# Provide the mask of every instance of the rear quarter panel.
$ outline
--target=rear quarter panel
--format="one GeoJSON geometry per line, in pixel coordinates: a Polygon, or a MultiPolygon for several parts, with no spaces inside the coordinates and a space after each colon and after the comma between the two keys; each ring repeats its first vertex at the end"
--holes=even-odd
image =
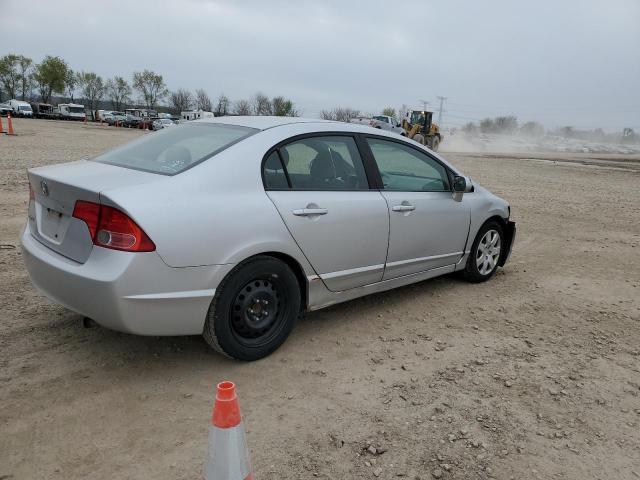
{"type": "Polygon", "coordinates": [[[268,149],[283,138],[283,133],[269,130],[256,134],[196,166],[182,173],[152,185],[142,185],[135,188],[115,189],[103,192],[101,201],[115,205],[127,212],[153,240],[162,259],[171,267],[235,264],[253,255],[268,252],[284,253],[296,259],[308,275],[314,275],[313,271],[287,229],[277,210],[264,191],[261,175],[262,158],[268,149]]]}

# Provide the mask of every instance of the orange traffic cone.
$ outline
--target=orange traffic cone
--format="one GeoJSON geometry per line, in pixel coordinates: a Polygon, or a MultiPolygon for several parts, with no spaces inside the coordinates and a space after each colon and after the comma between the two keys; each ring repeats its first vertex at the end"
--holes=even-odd
{"type": "Polygon", "coordinates": [[[0,134],[3,134],[4,133],[3,128],[1,116],[0,117],[0,134]]]}
{"type": "Polygon", "coordinates": [[[216,399],[214,404],[209,432],[207,458],[206,456],[204,480],[252,480],[252,476],[247,447],[244,428],[242,424],[239,405],[236,393],[235,384],[229,381],[224,381],[217,385],[216,399]]]}
{"type": "Polygon", "coordinates": [[[9,113],[7,113],[7,120],[8,124],[7,135],[15,135],[12,124],[11,114],[9,113]]]}

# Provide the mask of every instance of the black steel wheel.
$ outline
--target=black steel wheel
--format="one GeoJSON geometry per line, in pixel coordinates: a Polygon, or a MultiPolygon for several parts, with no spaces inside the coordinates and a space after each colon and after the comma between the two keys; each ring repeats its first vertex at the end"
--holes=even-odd
{"type": "Polygon", "coordinates": [[[207,317],[203,334],[206,341],[216,350],[230,357],[242,360],[251,361],[265,357],[279,347],[286,339],[291,331],[300,312],[301,298],[300,288],[294,273],[286,264],[275,258],[267,256],[256,256],[238,265],[218,287],[207,317]]]}

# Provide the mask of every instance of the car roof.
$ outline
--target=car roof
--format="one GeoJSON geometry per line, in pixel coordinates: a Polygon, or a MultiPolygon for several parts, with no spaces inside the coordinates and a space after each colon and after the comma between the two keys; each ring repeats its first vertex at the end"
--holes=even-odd
{"type": "Polygon", "coordinates": [[[222,116],[218,117],[201,119],[194,121],[202,123],[218,123],[232,125],[241,126],[263,130],[284,125],[304,123],[344,123],[327,120],[307,118],[297,117],[265,116],[222,116]]]}

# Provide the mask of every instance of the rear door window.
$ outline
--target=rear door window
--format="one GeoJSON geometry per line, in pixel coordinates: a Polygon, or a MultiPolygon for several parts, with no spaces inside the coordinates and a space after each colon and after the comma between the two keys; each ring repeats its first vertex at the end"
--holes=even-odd
{"type": "Polygon", "coordinates": [[[292,190],[314,190],[318,191],[337,190],[368,190],[369,186],[362,161],[354,138],[349,136],[320,136],[306,138],[292,142],[280,149],[283,164],[291,186],[292,190]]]}

